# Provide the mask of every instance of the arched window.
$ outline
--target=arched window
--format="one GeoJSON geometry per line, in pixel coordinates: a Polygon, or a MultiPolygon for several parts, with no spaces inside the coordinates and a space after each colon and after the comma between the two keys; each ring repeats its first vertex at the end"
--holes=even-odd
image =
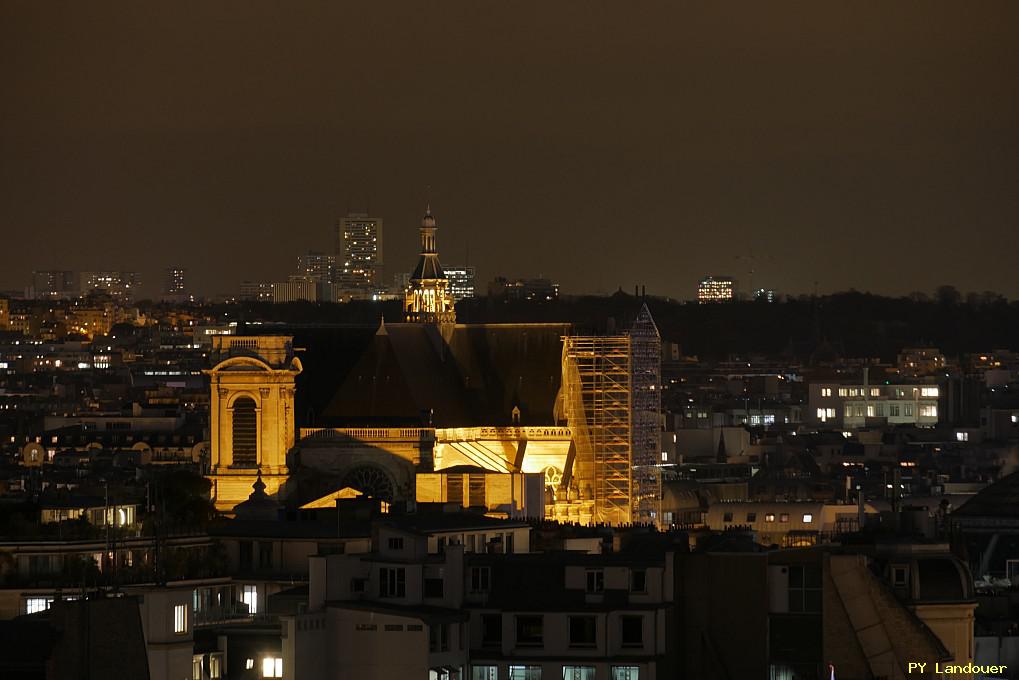
{"type": "Polygon", "coordinates": [[[232,446],[233,454],[233,465],[244,467],[257,467],[257,418],[255,401],[249,397],[240,397],[233,404],[232,446]]]}

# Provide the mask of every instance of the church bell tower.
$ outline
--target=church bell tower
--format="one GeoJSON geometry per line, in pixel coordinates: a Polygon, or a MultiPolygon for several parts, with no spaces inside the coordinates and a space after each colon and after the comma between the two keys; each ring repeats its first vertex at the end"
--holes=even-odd
{"type": "Polygon", "coordinates": [[[437,224],[428,207],[420,226],[421,242],[421,252],[416,266],[410,278],[410,284],[405,294],[405,320],[409,322],[447,324],[455,324],[455,307],[449,288],[449,282],[442,268],[437,254],[436,239],[437,224]]]}
{"type": "Polygon", "coordinates": [[[248,498],[253,484],[260,478],[268,495],[276,494],[289,475],[285,457],[295,442],[295,421],[294,412],[295,378],[302,370],[301,362],[294,354],[291,336],[214,336],[213,341],[212,368],[203,372],[210,377],[211,464],[209,473],[216,509],[229,511],[248,498]]]}

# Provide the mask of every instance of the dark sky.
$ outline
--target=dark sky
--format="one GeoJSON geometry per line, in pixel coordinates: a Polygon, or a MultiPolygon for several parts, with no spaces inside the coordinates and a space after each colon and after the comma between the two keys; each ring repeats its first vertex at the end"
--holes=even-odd
{"type": "Polygon", "coordinates": [[[160,268],[182,263],[200,293],[235,292],[239,279],[284,277],[302,250],[331,248],[336,216],[371,199],[372,211],[385,219],[387,272],[409,270],[417,252],[417,224],[429,193],[439,224],[439,253],[447,264],[461,262],[468,247],[483,281],[498,275],[552,275],[569,292],[608,291],[645,282],[648,292],[688,298],[704,273],[730,273],[746,283],[749,254],[757,255],[754,283],[793,292],[858,289],[899,295],[947,283],[1019,297],[1015,260],[1019,229],[1019,2],[540,2],[199,2],[49,3],[0,1],[0,288],[23,288],[33,268],[138,268],[156,293],[160,268]]]}

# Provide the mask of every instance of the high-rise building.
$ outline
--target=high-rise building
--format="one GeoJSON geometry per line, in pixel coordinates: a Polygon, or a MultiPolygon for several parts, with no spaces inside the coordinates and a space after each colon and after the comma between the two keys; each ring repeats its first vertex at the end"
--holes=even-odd
{"type": "Polygon", "coordinates": [[[242,281],[240,285],[239,295],[239,299],[247,301],[270,302],[273,300],[273,291],[272,284],[268,282],[242,281]]]}
{"type": "Polygon", "coordinates": [[[140,287],[141,281],[140,274],[136,272],[120,271],[82,271],[79,277],[81,294],[86,295],[95,293],[106,294],[121,302],[130,302],[140,287]]]}
{"type": "Polygon", "coordinates": [[[421,251],[417,265],[410,277],[410,285],[405,294],[405,303],[406,321],[411,322],[440,323],[455,323],[455,313],[454,302],[449,290],[449,281],[441,266],[437,252],[436,239],[437,223],[428,208],[420,226],[421,242],[421,251]]]}
{"type": "Polygon", "coordinates": [[[734,300],[735,290],[735,282],[731,277],[725,276],[708,276],[700,280],[698,285],[697,296],[698,303],[703,304],[707,303],[730,302],[734,300]]]}
{"type": "Polygon", "coordinates": [[[383,263],[383,222],[381,218],[371,217],[366,213],[350,213],[345,217],[340,219],[337,226],[336,273],[336,281],[344,290],[369,294],[381,285],[381,279],[383,263]]]}
{"type": "Polygon", "coordinates": [[[552,301],[557,299],[559,294],[559,284],[547,278],[542,277],[527,279],[509,279],[501,276],[488,283],[488,294],[490,298],[517,301],[521,300],[534,301],[552,301]]]}
{"type": "Polygon", "coordinates": [[[311,251],[298,257],[297,275],[322,283],[333,283],[336,279],[336,256],[316,251],[311,251]]]}
{"type": "Polygon", "coordinates": [[[164,296],[177,300],[182,300],[187,298],[188,294],[186,286],[186,269],[181,267],[166,267],[165,272],[163,290],[164,296]]]}
{"type": "Polygon", "coordinates": [[[284,303],[300,301],[306,301],[315,302],[320,301],[321,284],[312,279],[294,276],[284,282],[275,282],[271,283],[272,295],[272,302],[277,303],[284,303]]]}
{"type": "Polygon", "coordinates": [[[455,303],[466,298],[473,298],[475,295],[475,268],[472,266],[446,266],[444,271],[449,281],[449,289],[455,303]]]}
{"type": "Polygon", "coordinates": [[[776,292],[774,289],[758,288],[753,292],[753,299],[757,301],[762,301],[770,303],[774,303],[776,300],[776,292]]]}
{"type": "Polygon", "coordinates": [[[75,297],[77,293],[76,281],[72,271],[64,270],[38,270],[33,272],[33,282],[29,297],[37,299],[63,299],[75,297]]]}

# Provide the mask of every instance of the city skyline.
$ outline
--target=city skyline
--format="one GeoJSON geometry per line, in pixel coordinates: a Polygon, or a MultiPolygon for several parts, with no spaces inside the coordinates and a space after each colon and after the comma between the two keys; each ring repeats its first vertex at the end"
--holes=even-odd
{"type": "Polygon", "coordinates": [[[413,261],[417,221],[429,199],[444,226],[445,258],[473,263],[483,275],[555,276],[568,292],[610,292],[639,282],[658,294],[685,298],[704,274],[718,270],[744,281],[754,254],[754,282],[789,293],[862,289],[896,296],[949,283],[965,291],[995,290],[1019,298],[1007,247],[1019,206],[1015,197],[1018,100],[1009,64],[1019,62],[1019,49],[1009,32],[1019,10],[1014,4],[928,5],[922,15],[894,6],[841,8],[811,6],[789,15],[749,4],[736,13],[719,7],[662,6],[641,14],[614,7],[588,8],[581,23],[568,3],[533,11],[499,6],[483,14],[465,7],[364,6],[280,13],[256,2],[240,17],[223,7],[73,6],[54,16],[35,5],[5,5],[0,30],[5,101],[13,102],[0,123],[0,222],[9,240],[0,257],[0,289],[22,289],[34,269],[119,269],[143,272],[146,292],[158,294],[158,271],[174,263],[187,268],[196,291],[231,292],[241,279],[274,278],[305,249],[331,251],[330,224],[366,198],[387,224],[387,264],[413,261]],[[245,258],[207,257],[241,248],[245,258]],[[44,29],[53,42],[31,39],[44,29]]]}

